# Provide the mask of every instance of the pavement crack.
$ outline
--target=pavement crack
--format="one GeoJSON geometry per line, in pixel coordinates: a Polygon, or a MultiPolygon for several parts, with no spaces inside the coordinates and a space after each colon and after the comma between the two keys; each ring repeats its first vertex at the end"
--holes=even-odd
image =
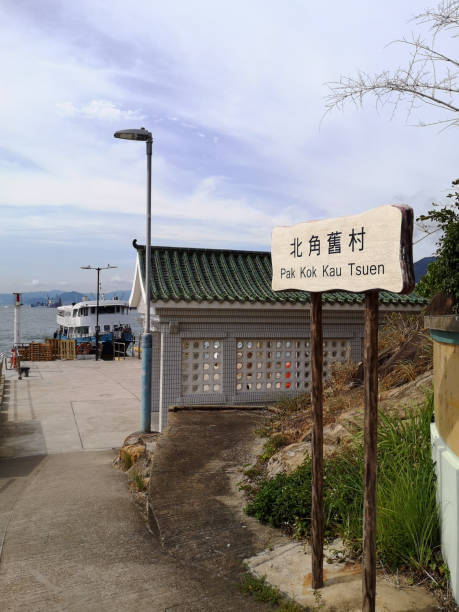
{"type": "Polygon", "coordinates": [[[75,424],[79,438],[82,450],[84,447],[80,430],[78,424],[74,408],[73,403],[71,400],[70,403],[72,411],[75,424]]]}

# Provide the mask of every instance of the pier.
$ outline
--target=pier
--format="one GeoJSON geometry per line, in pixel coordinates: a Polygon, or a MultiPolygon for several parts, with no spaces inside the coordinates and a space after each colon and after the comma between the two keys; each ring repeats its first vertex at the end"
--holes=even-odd
{"type": "Polygon", "coordinates": [[[98,361],[90,360],[22,362],[24,366],[30,367],[29,376],[19,381],[15,371],[7,369],[0,432],[0,457],[5,458],[118,448],[126,436],[139,429],[140,417],[140,361],[132,358],[121,361],[98,361]]]}
{"type": "Polygon", "coordinates": [[[18,381],[16,372],[8,370],[0,414],[0,579],[1,609],[13,612],[104,611],[114,612],[138,609],[212,612],[238,609],[253,612],[264,610],[264,605],[246,598],[239,592],[238,586],[218,576],[215,571],[189,565],[186,560],[175,559],[163,550],[158,539],[148,531],[128,492],[125,475],[111,466],[116,450],[128,434],[139,429],[140,403],[140,361],[135,358],[118,362],[96,362],[92,360],[25,362],[30,368],[29,377],[18,381]]]}

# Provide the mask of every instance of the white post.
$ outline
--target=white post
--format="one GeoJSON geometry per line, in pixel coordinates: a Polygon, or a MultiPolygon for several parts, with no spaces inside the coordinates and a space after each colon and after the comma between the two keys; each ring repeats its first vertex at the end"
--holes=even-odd
{"type": "Polygon", "coordinates": [[[20,317],[21,297],[21,293],[12,293],[15,295],[14,316],[13,344],[13,347],[17,347],[20,342],[20,317]]]}

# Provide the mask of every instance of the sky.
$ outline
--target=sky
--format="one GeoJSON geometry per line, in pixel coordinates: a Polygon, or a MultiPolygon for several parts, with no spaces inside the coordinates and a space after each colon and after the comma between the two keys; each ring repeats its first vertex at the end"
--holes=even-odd
{"type": "MultiPolygon", "coordinates": [[[[362,109],[351,106],[324,116],[328,83],[360,70],[374,72],[406,63],[407,48],[389,43],[418,29],[411,17],[429,6],[423,2],[391,0],[380,3],[357,0],[320,3],[303,0],[172,0],[109,0],[2,0],[0,7],[0,67],[2,78],[0,105],[0,292],[44,290],[95,290],[96,274],[79,268],[85,265],[112,265],[118,268],[101,273],[104,291],[130,288],[136,263],[132,240],[145,241],[146,162],[144,143],[113,139],[114,130],[144,126],[153,133],[152,244],[220,248],[269,249],[272,227],[310,220],[354,214],[383,204],[398,203],[412,205],[416,216],[427,210],[433,201],[441,201],[458,175],[457,128],[417,127],[418,122],[438,119],[441,113],[419,105],[408,118],[406,106],[377,108],[371,98],[362,109]]],[[[436,242],[431,237],[415,245],[415,260],[433,254],[436,242]]],[[[439,40],[443,50],[452,54],[452,40],[439,40]]]]}

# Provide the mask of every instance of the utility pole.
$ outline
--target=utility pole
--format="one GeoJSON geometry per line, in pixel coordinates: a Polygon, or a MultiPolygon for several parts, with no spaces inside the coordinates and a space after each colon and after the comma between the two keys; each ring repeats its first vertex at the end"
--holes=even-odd
{"type": "Polygon", "coordinates": [[[96,313],[96,324],[95,328],[96,350],[96,354],[95,356],[96,362],[99,358],[99,335],[100,331],[99,324],[99,309],[100,287],[100,271],[106,269],[113,269],[118,267],[109,264],[103,267],[91,266],[92,265],[85,266],[81,266],[81,269],[96,270],[97,272],[97,290],[96,313]]]}

